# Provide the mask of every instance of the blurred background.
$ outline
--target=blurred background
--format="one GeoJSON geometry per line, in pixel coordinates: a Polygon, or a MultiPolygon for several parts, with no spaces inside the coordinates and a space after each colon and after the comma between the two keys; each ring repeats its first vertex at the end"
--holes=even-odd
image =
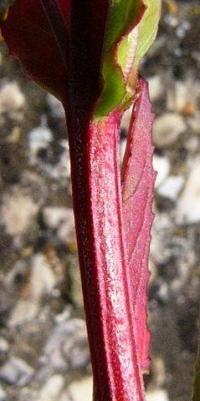
{"type": "MultiPolygon", "coordinates": [[[[27,80],[18,62],[10,58],[5,47],[1,44],[0,53],[0,279],[0,401],[90,401],[92,384],[90,360],[84,319],[72,206],[68,143],[62,106],[55,98],[40,89],[33,83],[27,80]]],[[[148,401],[189,401],[192,387],[193,373],[197,342],[200,286],[200,70],[200,5],[198,0],[174,1],[163,1],[163,10],[158,37],[141,67],[141,72],[149,81],[151,98],[156,116],[153,134],[155,147],[154,166],[158,173],[156,183],[150,266],[152,274],[149,295],[149,322],[152,332],[152,372],[146,379],[148,401]]],[[[126,136],[126,123],[122,128],[121,145],[123,150],[126,136]]]]}

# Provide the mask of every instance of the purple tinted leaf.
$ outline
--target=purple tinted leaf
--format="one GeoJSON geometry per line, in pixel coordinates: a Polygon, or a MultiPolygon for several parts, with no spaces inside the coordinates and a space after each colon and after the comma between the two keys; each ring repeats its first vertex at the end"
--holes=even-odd
{"type": "Polygon", "coordinates": [[[145,371],[149,369],[149,352],[150,334],[147,325],[147,288],[149,276],[148,265],[148,260],[150,240],[150,231],[153,217],[152,210],[153,187],[155,176],[152,166],[152,158],[153,148],[151,138],[151,134],[153,119],[148,93],[148,87],[144,80],[140,79],[139,84],[138,98],[134,106],[132,113],[128,136],[127,146],[122,169],[122,186],[123,208],[124,231],[126,242],[129,276],[132,298],[132,313],[136,329],[136,340],[138,352],[138,358],[141,368],[145,371]]]}

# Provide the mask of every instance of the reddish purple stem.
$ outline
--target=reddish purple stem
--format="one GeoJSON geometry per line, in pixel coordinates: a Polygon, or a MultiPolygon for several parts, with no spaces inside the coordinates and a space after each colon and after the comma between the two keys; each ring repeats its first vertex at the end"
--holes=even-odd
{"type": "Polygon", "coordinates": [[[114,111],[102,122],[94,122],[87,125],[75,118],[69,121],[69,114],[67,112],[71,154],[72,176],[74,207],[83,290],[87,324],[94,378],[94,401],[144,401],[141,375],[137,360],[137,353],[134,335],[133,320],[131,316],[131,296],[128,283],[125,246],[124,242],[122,222],[122,202],[118,151],[119,135],[119,128],[121,117],[120,113],[114,111]]]}

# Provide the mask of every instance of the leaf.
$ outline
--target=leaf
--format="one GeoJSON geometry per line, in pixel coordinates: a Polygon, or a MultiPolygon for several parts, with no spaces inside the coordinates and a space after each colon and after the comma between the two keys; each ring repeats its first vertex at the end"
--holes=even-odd
{"type": "Polygon", "coordinates": [[[142,370],[147,371],[149,368],[149,348],[150,336],[147,324],[147,290],[149,275],[148,266],[148,262],[150,239],[150,231],[153,217],[152,212],[152,203],[155,174],[152,167],[152,159],[153,149],[151,135],[153,116],[149,99],[148,91],[148,87],[145,81],[140,78],[138,92],[138,98],[133,109],[129,128],[127,145],[122,168],[122,183],[123,215],[124,229],[126,244],[128,263],[129,282],[131,287],[132,315],[135,323],[136,331],[136,338],[138,357],[142,370]]]}
{"type": "Polygon", "coordinates": [[[66,81],[68,78],[68,74],[62,60],[56,41],[41,4],[40,0],[16,0],[13,6],[10,7],[8,17],[2,25],[2,32],[10,51],[12,55],[20,59],[29,76],[39,84],[44,87],[59,98],[64,98],[65,92],[66,81]]]}
{"type": "MultiPolygon", "coordinates": [[[[134,96],[134,88],[130,89],[130,85],[127,85],[127,77],[133,63],[136,49],[137,39],[134,29],[140,21],[144,13],[144,0],[114,0],[111,5],[109,0],[98,0],[91,2],[86,2],[63,0],[16,0],[9,11],[8,18],[2,24],[2,32],[12,54],[19,58],[30,77],[48,90],[65,103],[72,104],[83,112],[94,113],[94,118],[99,118],[106,115],[117,107],[126,108],[134,96]]],[[[153,8],[148,6],[148,18],[145,16],[145,23],[141,25],[141,35],[140,43],[146,40],[144,25],[150,25],[155,23],[153,16],[155,4],[153,8]]],[[[4,0],[7,5],[12,3],[4,0]]],[[[140,46],[137,52],[142,52],[140,46]]]]}
{"type": "Polygon", "coordinates": [[[137,80],[137,71],[139,63],[152,44],[156,36],[160,16],[161,4],[161,0],[148,0],[138,1],[126,0],[126,6],[123,0],[115,0],[113,5],[106,35],[105,44],[105,51],[103,61],[102,74],[104,85],[103,90],[95,111],[95,117],[100,117],[106,115],[116,107],[126,107],[126,104],[130,104],[134,97],[135,93],[135,87],[137,80]]]}
{"type": "Polygon", "coordinates": [[[144,15],[139,25],[139,32],[137,44],[136,58],[136,63],[139,63],[147,52],[155,39],[157,33],[161,10],[161,0],[145,0],[145,3],[147,7],[145,11],[144,15]]]}
{"type": "Polygon", "coordinates": [[[15,0],[14,4],[9,11],[8,18],[1,24],[3,35],[12,55],[19,58],[30,77],[48,90],[65,103],[69,102],[69,97],[71,98],[70,103],[86,112],[87,107],[92,109],[100,91],[100,69],[102,49],[104,40],[105,28],[109,2],[108,0],[97,0],[94,2],[81,2],[65,0],[58,0],[57,2],[52,0],[15,0]]]}
{"type": "Polygon", "coordinates": [[[146,9],[144,14],[137,28],[137,42],[135,56],[134,61],[132,64],[131,71],[129,77],[129,84],[131,87],[135,85],[137,74],[138,67],[140,62],[151,46],[155,39],[157,33],[158,27],[161,11],[161,0],[145,0],[146,9]]]}
{"type": "Polygon", "coordinates": [[[108,18],[107,29],[105,37],[102,72],[103,84],[103,89],[95,110],[95,117],[98,118],[106,115],[116,107],[123,104],[124,99],[127,95],[127,91],[126,82],[123,71],[123,64],[124,58],[128,57],[128,53],[130,48],[128,37],[128,35],[139,22],[144,12],[144,4],[143,0],[113,0],[110,12],[110,17],[108,18]],[[120,43],[123,42],[121,53],[123,48],[125,57],[118,56],[118,51],[120,51],[120,43]],[[125,47],[124,44],[124,36],[125,38],[125,47]]]}

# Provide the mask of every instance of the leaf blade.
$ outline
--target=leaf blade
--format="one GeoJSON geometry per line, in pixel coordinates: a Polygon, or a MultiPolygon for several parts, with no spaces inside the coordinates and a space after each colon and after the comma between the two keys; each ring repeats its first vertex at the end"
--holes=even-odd
{"type": "Polygon", "coordinates": [[[136,331],[136,339],[138,354],[140,365],[143,371],[148,371],[150,360],[149,356],[150,338],[147,321],[147,290],[149,275],[148,266],[148,262],[150,238],[150,231],[153,218],[152,209],[153,187],[154,186],[155,174],[152,167],[152,160],[153,148],[151,138],[151,133],[153,120],[153,116],[148,95],[148,87],[144,80],[140,80],[139,98],[137,100],[132,115],[129,129],[127,146],[122,169],[122,186],[123,208],[123,216],[126,244],[130,285],[132,298],[132,316],[135,321],[136,331]]]}
{"type": "Polygon", "coordinates": [[[118,51],[120,47],[120,43],[139,22],[143,15],[144,11],[144,0],[113,0],[107,25],[107,30],[105,34],[105,38],[104,51],[102,63],[102,71],[103,89],[97,103],[94,115],[95,118],[99,118],[106,115],[117,107],[123,105],[123,102],[127,95],[127,91],[126,80],[123,71],[122,65],[120,65],[120,60],[118,56],[118,51]],[[114,79],[110,83],[109,80],[112,75],[114,79]]]}
{"type": "Polygon", "coordinates": [[[147,7],[144,14],[143,18],[140,24],[139,25],[139,33],[137,49],[136,56],[136,62],[138,63],[144,56],[147,52],[151,46],[155,38],[157,33],[161,10],[161,4],[160,0],[145,0],[146,5],[147,7]]]}

